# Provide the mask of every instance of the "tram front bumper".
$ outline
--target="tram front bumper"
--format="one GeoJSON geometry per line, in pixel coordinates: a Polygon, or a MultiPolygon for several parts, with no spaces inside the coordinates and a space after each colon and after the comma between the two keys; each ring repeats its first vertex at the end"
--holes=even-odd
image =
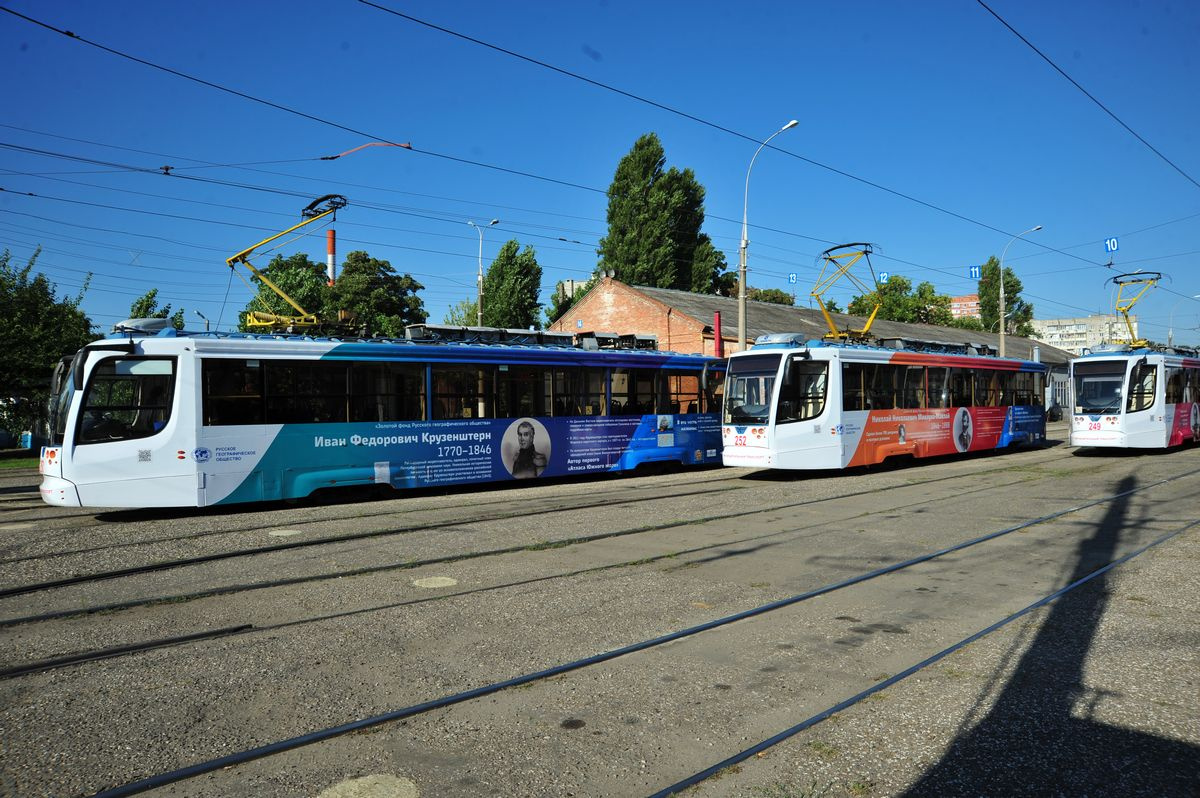
{"type": "Polygon", "coordinates": [[[40,487],[40,493],[43,501],[48,504],[56,506],[73,507],[82,507],[77,488],[74,483],[60,477],[48,475],[44,475],[40,487]]]}

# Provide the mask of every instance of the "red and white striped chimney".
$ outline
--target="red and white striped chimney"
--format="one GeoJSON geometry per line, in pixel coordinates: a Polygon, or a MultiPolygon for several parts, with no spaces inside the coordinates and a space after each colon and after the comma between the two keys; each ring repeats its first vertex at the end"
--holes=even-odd
{"type": "Polygon", "coordinates": [[[329,286],[333,286],[336,278],[335,268],[336,260],[336,238],[334,228],[327,229],[327,277],[329,286]]]}

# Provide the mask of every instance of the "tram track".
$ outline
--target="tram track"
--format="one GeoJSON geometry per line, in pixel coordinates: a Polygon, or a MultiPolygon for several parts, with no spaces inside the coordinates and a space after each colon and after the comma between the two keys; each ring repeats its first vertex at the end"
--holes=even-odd
{"type": "MultiPolygon", "coordinates": [[[[544,575],[517,583],[504,582],[464,591],[451,591],[436,596],[362,607],[347,611],[320,614],[273,624],[258,624],[250,620],[207,632],[192,633],[121,646],[87,650],[20,664],[0,670],[0,679],[14,678],[25,674],[129,654],[236,633],[263,633],[317,622],[438,601],[444,601],[521,586],[679,559],[732,547],[765,544],[768,538],[784,539],[827,531],[834,524],[845,524],[872,512],[864,511],[806,526],[778,530],[769,534],[720,539],[702,546],[666,550],[656,555],[609,562],[593,567],[573,569],[544,575]]],[[[413,570],[433,565],[498,557],[538,549],[529,545],[412,562],[386,564],[350,573],[344,572],[246,585],[236,585],[182,595],[162,596],[143,600],[109,604],[0,620],[0,628],[52,622],[101,613],[113,614],[133,609],[172,605],[247,591],[292,586],[308,582],[399,570],[413,570]]],[[[689,525],[707,524],[746,515],[740,512],[615,531],[552,545],[553,549],[581,545],[689,525]]],[[[986,536],[978,542],[1022,530],[1112,500],[1111,495],[986,536]]],[[[765,515],[810,504],[863,496],[894,488],[877,489],[783,506],[763,507],[759,512],[765,515]]],[[[914,512],[952,497],[923,499],[890,507],[890,513],[914,512]]],[[[952,493],[954,499],[1011,487],[1014,483],[988,484],[952,493]]]]}
{"type": "MultiPolygon", "coordinates": [[[[543,683],[565,674],[706,633],[843,590],[1028,529],[1104,504],[1116,502],[1200,473],[1200,469],[1195,469],[1096,498],[877,569],[871,570],[775,601],[568,662],[409,705],[401,708],[246,749],[186,767],[146,777],[99,793],[95,798],[116,798],[135,794],[349,734],[453,706],[464,704],[513,688],[543,683]]],[[[941,659],[949,653],[1081,585],[1098,575],[1196,526],[1200,522],[1190,521],[1124,555],[1112,558],[1091,571],[1089,575],[1047,595],[1017,613],[1009,615],[885,681],[884,685],[870,688],[792,728],[791,733],[814,724],[941,659]]],[[[675,794],[726,766],[728,759],[656,793],[655,797],[675,794]]],[[[737,755],[741,761],[787,737],[775,736],[737,755]]]]}
{"type": "MultiPolygon", "coordinates": [[[[288,528],[307,527],[350,520],[359,521],[382,517],[391,518],[428,512],[429,508],[388,507],[369,512],[359,512],[347,517],[332,514],[334,510],[346,504],[319,505],[330,511],[329,515],[308,519],[286,518],[245,526],[119,542],[110,544],[13,557],[0,558],[0,566],[81,555],[89,555],[123,549],[183,542],[191,543],[203,539],[288,528]]],[[[456,524],[468,524],[508,517],[512,515],[498,514],[488,508],[511,506],[511,496],[505,495],[492,500],[469,504],[475,512],[472,516],[422,525],[426,528],[456,524]]],[[[589,501],[578,506],[582,509],[596,506],[671,498],[675,493],[630,498],[631,488],[627,487],[605,491],[593,491],[582,495],[589,501]]],[[[709,470],[721,476],[699,479],[694,473],[684,486],[690,489],[679,495],[693,495],[702,491],[691,490],[694,486],[736,481],[737,476],[722,470],[709,470]]],[[[238,515],[249,513],[260,514],[268,511],[236,507],[219,509],[222,514],[238,515]]],[[[99,521],[86,527],[110,529],[114,528],[114,521],[99,521]]],[[[390,503],[408,498],[401,494],[378,501],[390,503]]],[[[97,515],[133,515],[144,511],[121,511],[117,513],[104,513],[97,515]]],[[[175,521],[177,514],[195,515],[188,511],[175,511],[167,521],[175,521]]],[[[395,531],[422,528],[421,524],[390,530],[395,531]]],[[[426,488],[420,495],[427,498],[432,495],[426,488]]],[[[630,475],[622,474],[612,479],[628,479],[630,475]]],[[[648,492],[650,488],[633,488],[648,492]]],[[[465,496],[474,494],[460,493],[454,495],[465,496]]]]}
{"type": "MultiPolygon", "coordinates": [[[[642,525],[598,534],[549,539],[533,543],[394,562],[352,569],[345,569],[300,577],[239,584],[216,589],[16,618],[0,619],[0,628],[72,616],[117,611],[143,606],[183,602],[213,596],[397,570],[410,570],[427,566],[510,554],[542,547],[565,547],[642,534],[689,524],[727,520],[744,514],[744,510],[737,509],[668,524],[642,525]]],[[[181,568],[249,557],[434,530],[467,526],[484,522],[511,520],[526,517],[531,509],[527,506],[503,514],[483,513],[468,519],[455,519],[442,522],[283,543],[159,562],[15,586],[0,591],[0,600],[128,577],[133,577],[181,568]]],[[[765,512],[787,511],[850,498],[865,498],[896,489],[893,484],[784,503],[761,510],[765,512]]],[[[606,497],[587,503],[555,508],[555,512],[571,512],[643,502],[712,494],[712,489],[642,497],[615,502],[606,497]]],[[[936,484],[993,475],[1041,466],[1058,458],[1045,459],[922,480],[920,484],[936,484]]],[[[742,475],[734,475],[719,481],[737,483],[742,475]]],[[[273,524],[259,529],[279,528],[273,524]]]]}
{"type": "MultiPolygon", "coordinates": [[[[485,522],[512,520],[548,508],[556,512],[594,509],[712,494],[713,490],[736,490],[747,475],[724,470],[713,472],[722,476],[698,480],[704,489],[630,497],[628,488],[584,495],[587,500],[566,507],[548,501],[542,504],[536,499],[516,510],[510,509],[497,513],[492,507],[511,508],[511,497],[506,496],[484,504],[472,503],[472,515],[443,520],[318,538],[241,548],[88,573],[76,573],[69,577],[45,580],[0,589],[0,599],[58,588],[238,558],[408,534],[415,532],[469,526],[485,522]]],[[[170,543],[193,543],[204,538],[216,538],[288,528],[299,529],[346,520],[322,517],[314,519],[287,519],[241,527],[155,538],[0,559],[0,567],[41,562],[170,543]]],[[[962,475],[952,475],[924,481],[934,484],[948,480],[980,477],[1040,465],[1063,458],[1062,453],[1047,449],[1039,451],[1046,456],[1017,464],[1007,463],[962,475]]],[[[354,520],[428,512],[427,508],[389,510],[353,515],[354,520]]],[[[866,496],[890,489],[883,487],[832,495],[815,501],[824,501],[847,497],[866,496]]],[[[779,509],[794,509],[813,501],[781,505],[779,509]]],[[[694,488],[698,481],[690,478],[686,487],[694,488]]]]}

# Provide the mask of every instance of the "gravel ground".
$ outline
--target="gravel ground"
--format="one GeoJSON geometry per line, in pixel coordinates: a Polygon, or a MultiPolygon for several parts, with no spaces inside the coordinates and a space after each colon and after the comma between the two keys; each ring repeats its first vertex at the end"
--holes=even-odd
{"type": "Polygon", "coordinates": [[[1050,604],[1027,615],[781,744],[703,783],[687,795],[780,798],[916,796],[1103,796],[1192,797],[1200,794],[1200,606],[1195,575],[1200,568],[1200,529],[1193,528],[1050,604]]]}

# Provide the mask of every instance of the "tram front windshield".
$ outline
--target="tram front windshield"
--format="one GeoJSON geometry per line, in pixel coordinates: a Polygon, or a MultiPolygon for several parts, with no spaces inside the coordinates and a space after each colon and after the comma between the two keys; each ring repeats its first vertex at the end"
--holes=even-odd
{"type": "Polygon", "coordinates": [[[723,423],[739,425],[765,424],[769,416],[773,389],[781,358],[780,353],[730,358],[726,379],[723,423]]]}
{"type": "Polygon", "coordinates": [[[1126,361],[1075,362],[1072,367],[1074,382],[1075,412],[1079,414],[1098,414],[1118,412],[1121,407],[1121,401],[1125,377],[1126,361]]]}

